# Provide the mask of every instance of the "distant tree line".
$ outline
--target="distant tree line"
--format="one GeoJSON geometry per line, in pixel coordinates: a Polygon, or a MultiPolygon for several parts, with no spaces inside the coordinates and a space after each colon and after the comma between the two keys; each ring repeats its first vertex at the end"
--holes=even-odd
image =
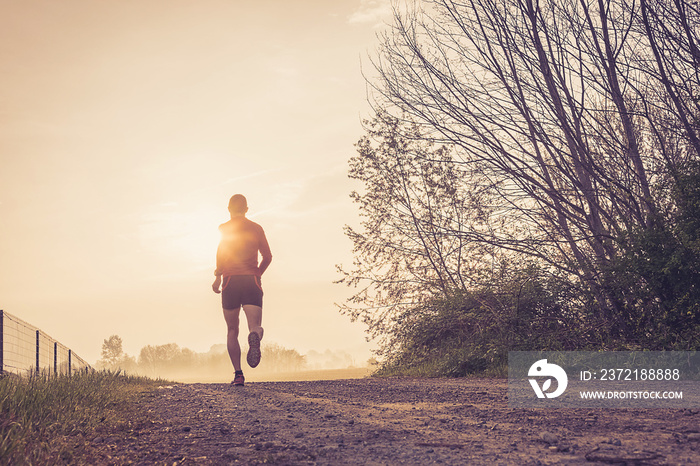
{"type": "MultiPolygon", "coordinates": [[[[177,378],[185,377],[191,379],[198,377],[211,377],[232,372],[232,366],[227,352],[224,347],[219,351],[211,351],[207,353],[198,353],[173,343],[161,345],[147,345],[141,349],[138,357],[130,356],[123,351],[123,340],[117,335],[113,335],[103,341],[101,359],[98,363],[99,367],[115,370],[120,369],[128,373],[163,378],[173,377],[177,378]]],[[[284,348],[277,344],[262,344],[262,357],[261,362],[256,371],[261,372],[287,372],[303,370],[307,367],[306,358],[295,350],[284,348]]],[[[245,362],[245,352],[241,358],[245,362]]]]}
{"type": "Polygon", "coordinates": [[[380,340],[386,368],[394,366],[457,375],[502,366],[508,349],[697,349],[700,343],[700,13],[697,2],[678,0],[525,0],[514,2],[495,0],[447,1],[422,1],[404,10],[398,9],[373,61],[375,75],[368,77],[375,112],[350,162],[350,176],[364,186],[352,194],[363,218],[360,227],[345,229],[352,241],[355,260],[351,268],[340,267],[341,281],[357,290],[341,310],[352,318],[366,323],[371,334],[380,340]]]}

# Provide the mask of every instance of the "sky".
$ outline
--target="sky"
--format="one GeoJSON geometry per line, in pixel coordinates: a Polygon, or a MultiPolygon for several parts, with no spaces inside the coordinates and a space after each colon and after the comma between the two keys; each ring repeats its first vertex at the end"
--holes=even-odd
{"type": "Polygon", "coordinates": [[[337,283],[336,264],[352,265],[351,243],[343,234],[343,225],[359,223],[358,210],[348,196],[357,187],[347,177],[347,162],[363,132],[361,120],[371,116],[363,76],[389,12],[388,1],[372,0],[102,0],[0,0],[0,308],[38,327],[91,363],[99,359],[103,340],[116,333],[122,338],[125,352],[135,357],[143,346],[174,343],[201,353],[226,340],[219,296],[211,291],[219,224],[228,220],[228,197],[238,192],[248,197],[250,219],[264,226],[274,259],[263,278],[265,339],[300,352],[334,350],[351,352],[359,364],[371,356],[372,343],[365,341],[364,327],[339,313],[335,303],[343,302],[353,291],[337,283]]]}

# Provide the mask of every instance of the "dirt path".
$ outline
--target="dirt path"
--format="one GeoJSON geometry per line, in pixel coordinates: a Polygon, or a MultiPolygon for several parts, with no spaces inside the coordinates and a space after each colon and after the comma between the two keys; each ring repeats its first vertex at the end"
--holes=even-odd
{"type": "Polygon", "coordinates": [[[89,440],[91,460],[102,464],[313,464],[591,464],[700,464],[700,413],[690,410],[513,410],[507,407],[505,380],[423,379],[369,379],[298,382],[271,382],[249,383],[243,388],[220,384],[180,384],[161,388],[142,394],[133,414],[124,413],[125,419],[118,429],[99,433],[89,440]]]}

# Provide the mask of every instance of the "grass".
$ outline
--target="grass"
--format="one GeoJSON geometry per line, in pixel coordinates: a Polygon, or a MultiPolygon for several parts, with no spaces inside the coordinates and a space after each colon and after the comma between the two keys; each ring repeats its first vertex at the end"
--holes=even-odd
{"type": "Polygon", "coordinates": [[[75,445],[75,439],[80,439],[99,426],[107,426],[114,421],[116,411],[121,408],[138,393],[159,382],[150,379],[121,375],[117,372],[103,371],[99,372],[91,371],[71,375],[60,375],[34,374],[28,377],[9,375],[0,378],[0,464],[43,464],[59,462],[70,462],[72,455],[71,450],[75,445]]]}

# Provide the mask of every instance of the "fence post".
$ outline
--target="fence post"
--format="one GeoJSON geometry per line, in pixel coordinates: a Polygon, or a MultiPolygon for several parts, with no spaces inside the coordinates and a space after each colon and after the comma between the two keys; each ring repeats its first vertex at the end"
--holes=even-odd
{"type": "Polygon", "coordinates": [[[40,371],[40,331],[36,329],[36,371],[38,375],[40,371]]]}
{"type": "Polygon", "coordinates": [[[72,376],[72,369],[71,365],[72,355],[72,351],[70,348],[68,351],[68,375],[71,376],[72,376]]]}
{"type": "Polygon", "coordinates": [[[58,342],[55,341],[54,344],[54,373],[57,377],[58,374],[57,359],[57,348],[58,342]]]}
{"type": "Polygon", "coordinates": [[[0,374],[2,374],[4,370],[4,311],[0,309],[0,374]]]}

